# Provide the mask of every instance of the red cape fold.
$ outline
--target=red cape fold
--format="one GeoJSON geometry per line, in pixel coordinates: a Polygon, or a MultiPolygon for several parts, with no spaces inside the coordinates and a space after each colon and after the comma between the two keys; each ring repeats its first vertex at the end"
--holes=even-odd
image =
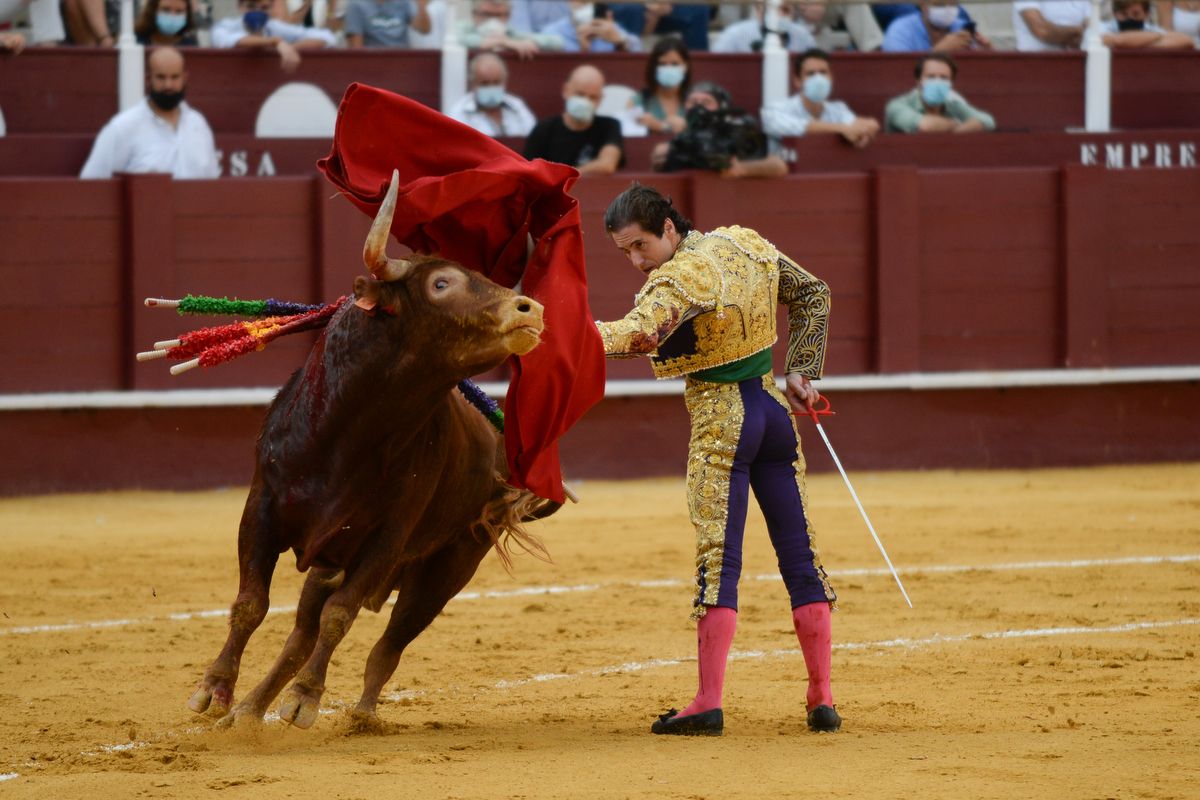
{"type": "Polygon", "coordinates": [[[396,239],[416,252],[437,254],[456,261],[509,288],[521,281],[521,291],[545,306],[545,329],[541,344],[526,356],[513,358],[513,374],[505,406],[505,442],[512,484],[558,502],[564,501],[557,441],[603,395],[605,370],[603,348],[589,308],[578,204],[567,192],[579,175],[571,166],[527,160],[500,143],[421,104],[391,92],[356,83],[349,86],[340,104],[331,154],[318,162],[318,168],[363,212],[374,218],[395,169],[399,171],[400,189],[391,230],[396,239]],[[532,236],[535,246],[527,261],[528,236],[532,236]]]}

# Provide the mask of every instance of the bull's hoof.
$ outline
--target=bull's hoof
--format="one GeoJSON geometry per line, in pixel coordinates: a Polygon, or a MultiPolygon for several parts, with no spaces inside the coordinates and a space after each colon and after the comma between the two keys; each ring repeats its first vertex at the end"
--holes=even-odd
{"type": "Polygon", "coordinates": [[[214,685],[202,682],[189,699],[187,704],[189,709],[198,714],[207,714],[215,718],[222,718],[227,715],[232,704],[232,689],[224,683],[218,683],[214,685]]]}
{"type": "Polygon", "coordinates": [[[281,719],[301,729],[308,729],[314,724],[318,716],[320,704],[319,696],[314,696],[297,686],[293,686],[286,697],[281,702],[279,714],[281,719]]]}
{"type": "Polygon", "coordinates": [[[262,714],[248,707],[244,703],[237,706],[217,720],[216,727],[227,730],[236,727],[244,727],[248,725],[262,724],[262,714]]]}

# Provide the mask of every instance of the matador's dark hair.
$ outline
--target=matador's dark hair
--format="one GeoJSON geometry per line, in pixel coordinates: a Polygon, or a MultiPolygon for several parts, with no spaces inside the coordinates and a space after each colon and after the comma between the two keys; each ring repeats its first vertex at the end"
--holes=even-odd
{"type": "Polygon", "coordinates": [[[611,202],[606,212],[604,220],[606,231],[611,234],[635,223],[650,234],[660,238],[663,234],[666,219],[670,218],[677,233],[684,236],[692,230],[692,223],[673,206],[672,201],[653,188],[635,182],[611,202]]]}

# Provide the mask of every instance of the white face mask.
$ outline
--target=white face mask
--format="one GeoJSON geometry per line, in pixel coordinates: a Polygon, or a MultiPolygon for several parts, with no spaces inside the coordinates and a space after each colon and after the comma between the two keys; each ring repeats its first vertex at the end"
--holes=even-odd
{"type": "Polygon", "coordinates": [[[482,37],[487,38],[506,35],[507,30],[507,26],[505,22],[499,19],[493,17],[486,20],[478,25],[478,32],[482,37]]]}
{"type": "Polygon", "coordinates": [[[575,8],[572,12],[573,21],[576,26],[583,26],[588,24],[593,20],[594,14],[594,8],[593,4],[588,4],[575,8]]]}
{"type": "Polygon", "coordinates": [[[933,6],[928,9],[928,19],[931,25],[940,29],[948,29],[954,22],[958,18],[959,10],[958,6],[933,6]]]}
{"type": "Polygon", "coordinates": [[[573,95],[567,98],[565,109],[567,114],[578,122],[586,124],[591,122],[595,114],[595,104],[589,99],[585,97],[577,95],[573,95]]]}

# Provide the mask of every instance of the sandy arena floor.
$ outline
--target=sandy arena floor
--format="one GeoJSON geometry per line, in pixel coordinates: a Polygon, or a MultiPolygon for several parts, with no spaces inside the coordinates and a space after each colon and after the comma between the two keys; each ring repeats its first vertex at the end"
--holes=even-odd
{"type": "MultiPolygon", "coordinates": [[[[507,798],[1017,798],[1197,798],[1200,787],[1200,465],[1028,472],[858,474],[856,485],[916,605],[908,610],[837,476],[819,475],[809,485],[819,542],[842,599],[835,621],[834,693],[846,725],[836,736],[804,731],[804,671],[762,520],[751,512],[738,634],[727,678],[725,737],[683,740],[648,735],[654,714],[686,703],[694,689],[694,630],[689,621],[692,540],[680,480],[579,484],[585,502],[536,527],[555,557],[553,565],[522,556],[511,578],[494,558],[403,658],[380,714],[394,728],[386,735],[353,734],[343,708],[357,700],[365,657],[387,618],[364,612],[332,662],[324,715],[308,732],[269,722],[258,729],[223,732],[187,710],[184,701],[225,638],[226,610],[236,589],[235,530],[245,489],[189,494],[131,493],[0,500],[0,552],[7,574],[0,596],[0,797],[507,798]]],[[[261,677],[289,629],[300,578],[285,555],[275,578],[273,612],[250,645],[242,670],[242,693],[261,677]]]]}

